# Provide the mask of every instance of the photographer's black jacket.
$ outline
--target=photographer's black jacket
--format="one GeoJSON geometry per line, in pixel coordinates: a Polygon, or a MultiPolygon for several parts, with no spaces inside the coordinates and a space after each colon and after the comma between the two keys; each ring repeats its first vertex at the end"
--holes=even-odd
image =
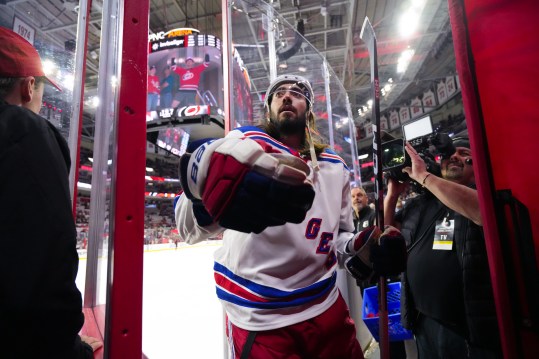
{"type": "Polygon", "coordinates": [[[356,216],[355,210],[352,210],[353,214],[353,219],[355,231],[354,233],[360,232],[366,228],[370,226],[374,225],[375,218],[377,213],[368,205],[364,207],[359,211],[359,216],[356,216]]]}
{"type": "Polygon", "coordinates": [[[0,273],[2,277],[0,284],[0,356],[4,358],[81,358],[81,353],[87,352],[89,346],[81,344],[78,333],[84,323],[81,295],[75,284],[79,261],[76,249],[76,232],[72,212],[68,181],[70,161],[67,143],[52,124],[25,108],[9,105],[0,98],[0,273]]]}
{"type": "Polygon", "coordinates": [[[497,350],[499,346],[499,336],[493,294],[482,227],[475,224],[470,220],[443,205],[436,197],[429,193],[425,193],[409,201],[403,209],[396,216],[396,221],[401,222],[401,231],[408,244],[408,266],[419,256],[432,256],[431,265],[437,269],[444,268],[437,273],[433,273],[433,268],[424,265],[430,260],[423,261],[421,271],[409,268],[403,276],[401,304],[402,325],[409,329],[413,329],[414,323],[418,316],[418,311],[437,320],[460,333],[475,346],[497,350]],[[432,250],[436,220],[441,220],[447,216],[455,221],[454,243],[451,251],[432,250]],[[434,279],[426,286],[416,282],[415,291],[409,283],[421,277],[423,281],[430,275],[434,279]],[[438,293],[434,291],[446,289],[450,293],[438,293]],[[438,298],[432,298],[433,292],[438,298]],[[454,281],[448,285],[447,281],[454,281]]]}

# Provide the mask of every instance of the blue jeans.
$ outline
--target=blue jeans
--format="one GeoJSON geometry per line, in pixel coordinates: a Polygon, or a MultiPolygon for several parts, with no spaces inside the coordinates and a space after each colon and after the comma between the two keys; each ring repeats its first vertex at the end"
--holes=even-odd
{"type": "Polygon", "coordinates": [[[166,93],[162,93],[161,95],[160,102],[160,108],[170,108],[172,103],[172,93],[170,92],[166,93]]]}
{"type": "Polygon", "coordinates": [[[148,93],[147,98],[147,112],[156,110],[158,101],[158,96],[160,96],[156,93],[148,93]]]}

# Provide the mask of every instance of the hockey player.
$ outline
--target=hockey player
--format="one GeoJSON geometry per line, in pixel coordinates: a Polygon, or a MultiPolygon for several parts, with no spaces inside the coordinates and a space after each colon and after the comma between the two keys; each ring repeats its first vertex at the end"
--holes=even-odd
{"type": "Polygon", "coordinates": [[[319,141],[314,134],[315,119],[312,110],[313,92],[310,84],[304,77],[285,75],[275,78],[266,92],[266,118],[260,127],[246,127],[233,130],[225,138],[205,143],[193,152],[182,157],[180,163],[180,176],[184,192],[176,201],[175,214],[180,237],[193,244],[223,232],[223,246],[215,252],[214,274],[217,294],[227,314],[228,324],[227,331],[232,358],[363,358],[362,353],[348,309],[336,285],[337,254],[366,258],[363,270],[372,271],[372,266],[383,275],[403,271],[404,261],[386,261],[395,252],[403,258],[404,241],[396,230],[389,228],[384,232],[374,226],[355,236],[350,203],[349,171],[343,160],[319,141]],[[375,253],[376,261],[369,262],[369,252],[375,253]],[[391,263],[381,268],[376,263],[391,263]]]}

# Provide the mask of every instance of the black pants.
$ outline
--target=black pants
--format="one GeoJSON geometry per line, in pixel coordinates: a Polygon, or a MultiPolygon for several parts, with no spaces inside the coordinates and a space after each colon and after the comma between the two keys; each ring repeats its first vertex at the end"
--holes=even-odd
{"type": "Polygon", "coordinates": [[[437,321],[424,315],[420,315],[414,332],[417,346],[419,359],[478,359],[495,359],[502,358],[502,354],[475,347],[469,345],[465,338],[453,330],[441,324],[437,321]]]}

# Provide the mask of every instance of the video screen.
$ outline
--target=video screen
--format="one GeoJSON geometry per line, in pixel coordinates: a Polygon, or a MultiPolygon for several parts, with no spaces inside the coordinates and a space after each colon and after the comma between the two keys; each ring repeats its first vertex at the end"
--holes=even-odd
{"type": "Polygon", "coordinates": [[[164,130],[159,130],[157,137],[156,144],[159,147],[177,156],[183,155],[186,151],[189,140],[189,133],[188,133],[179,127],[171,127],[164,130]]]}
{"type": "Polygon", "coordinates": [[[177,108],[187,106],[207,105],[223,108],[224,95],[223,97],[221,46],[220,41],[214,36],[195,33],[196,29],[177,29],[165,32],[150,35],[148,66],[148,89],[147,112],[171,108],[177,108]]]}
{"type": "MultiPolygon", "coordinates": [[[[158,116],[161,114],[180,113],[171,111],[189,106],[208,106],[220,113],[224,108],[222,56],[221,40],[212,35],[200,34],[197,29],[181,28],[155,34],[150,34],[148,68],[147,112],[156,111],[158,116]]],[[[249,76],[237,51],[234,52],[233,73],[234,92],[231,97],[234,105],[234,117],[237,122],[243,124],[252,123],[252,107],[249,76]]]]}

